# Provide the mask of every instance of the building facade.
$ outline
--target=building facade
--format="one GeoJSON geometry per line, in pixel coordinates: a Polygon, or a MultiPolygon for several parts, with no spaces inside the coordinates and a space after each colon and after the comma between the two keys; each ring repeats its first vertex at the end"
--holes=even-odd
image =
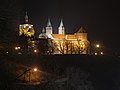
{"type": "Polygon", "coordinates": [[[42,30],[47,32],[45,33],[46,32],[42,32],[39,36],[39,38],[46,38],[46,37],[51,39],[52,41],[52,46],[54,50],[54,54],[88,54],[90,53],[89,49],[90,47],[90,43],[88,39],[88,35],[84,27],[81,27],[76,33],[72,34],[65,34],[65,29],[62,19],[58,28],[58,34],[56,34],[50,33],[53,32],[52,27],[50,20],[49,18],[48,22],[48,25],[47,24],[46,30],[42,30]],[[48,30],[48,26],[50,27],[49,31],[50,31],[49,33],[48,30]],[[43,37],[40,37],[41,36],[43,35],[43,37]]]}
{"type": "MultiPolygon", "coordinates": [[[[58,33],[56,34],[53,33],[53,28],[50,19],[48,19],[48,23],[47,23],[47,26],[45,28],[43,28],[42,32],[39,34],[37,41],[35,41],[36,39],[33,39],[31,40],[31,39],[29,39],[29,38],[34,37],[35,34],[35,30],[34,30],[33,25],[28,23],[28,15],[27,15],[27,12],[25,16],[25,23],[24,24],[21,24],[19,25],[19,36],[25,35],[24,36],[26,36],[28,38],[27,42],[28,42],[28,47],[31,47],[27,49],[29,49],[32,48],[34,50],[34,49],[37,50],[37,48],[38,48],[38,51],[42,53],[42,52],[46,52],[47,53],[51,52],[52,54],[89,54],[90,52],[89,53],[90,43],[88,39],[88,35],[84,27],[82,27],[77,32],[73,34],[67,34],[65,33],[65,27],[64,27],[63,20],[61,18],[60,25],[58,26],[58,33]],[[40,51],[38,47],[40,47],[42,49],[42,46],[47,45],[47,46],[43,47],[43,48],[49,48],[44,50],[47,50],[47,51],[43,51],[44,49],[41,51],[41,50],[40,51]],[[44,44],[44,43],[42,43],[42,46],[39,46],[40,45],[39,40],[40,42],[43,42],[44,40],[48,40],[47,44],[46,43],[44,44]],[[36,42],[38,42],[39,44],[36,44],[36,42]],[[35,42],[33,43],[33,42],[35,42]],[[48,42],[50,42],[48,43],[48,42]],[[36,44],[36,45],[35,44],[36,44]]],[[[45,41],[46,42],[46,41],[45,41]]]]}
{"type": "Polygon", "coordinates": [[[19,25],[19,36],[26,35],[24,36],[30,37],[34,37],[35,33],[35,31],[33,25],[28,22],[28,18],[27,11],[25,17],[25,22],[24,23],[19,25]]]}

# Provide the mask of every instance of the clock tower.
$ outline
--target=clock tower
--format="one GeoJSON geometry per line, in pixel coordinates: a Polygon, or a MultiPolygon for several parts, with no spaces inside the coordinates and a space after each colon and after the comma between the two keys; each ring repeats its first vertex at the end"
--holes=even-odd
{"type": "Polygon", "coordinates": [[[19,36],[24,35],[28,37],[34,37],[35,31],[33,25],[29,23],[28,18],[27,11],[25,17],[25,22],[24,23],[19,25],[19,36]]]}
{"type": "Polygon", "coordinates": [[[21,48],[21,49],[24,53],[28,53],[30,51],[29,48],[30,46],[31,48],[33,37],[34,39],[35,31],[33,25],[29,23],[27,12],[26,11],[25,19],[24,23],[19,25],[19,44],[21,48]]]}

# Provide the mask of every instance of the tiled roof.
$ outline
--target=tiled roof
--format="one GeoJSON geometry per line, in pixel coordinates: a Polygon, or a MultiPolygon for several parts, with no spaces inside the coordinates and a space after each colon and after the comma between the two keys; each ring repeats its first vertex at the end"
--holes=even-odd
{"type": "Polygon", "coordinates": [[[64,39],[65,37],[65,35],[63,34],[52,34],[52,37],[58,39],[64,39]]]}
{"type": "Polygon", "coordinates": [[[75,35],[66,35],[66,39],[77,39],[75,35]]]}
{"type": "Polygon", "coordinates": [[[65,35],[61,34],[52,34],[52,37],[55,39],[77,39],[75,35],[71,35],[69,34],[65,35]]]}

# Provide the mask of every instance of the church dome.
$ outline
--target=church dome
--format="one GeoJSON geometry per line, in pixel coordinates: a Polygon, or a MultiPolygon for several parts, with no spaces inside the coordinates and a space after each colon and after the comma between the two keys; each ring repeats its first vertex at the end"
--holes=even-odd
{"type": "Polygon", "coordinates": [[[39,38],[47,38],[47,35],[44,33],[40,33],[39,36],[39,38]]]}
{"type": "Polygon", "coordinates": [[[42,33],[39,34],[39,38],[47,38],[47,36],[43,27],[42,33]]]}

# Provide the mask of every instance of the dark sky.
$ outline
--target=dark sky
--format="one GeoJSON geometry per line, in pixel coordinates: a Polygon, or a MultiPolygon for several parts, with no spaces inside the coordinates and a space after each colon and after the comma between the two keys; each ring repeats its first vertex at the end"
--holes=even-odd
{"type": "Polygon", "coordinates": [[[66,33],[73,33],[77,31],[80,27],[80,26],[84,26],[87,30],[89,37],[89,39],[93,42],[91,43],[98,42],[103,45],[104,48],[110,50],[108,51],[120,52],[120,47],[119,49],[120,43],[120,39],[119,41],[120,35],[119,36],[120,16],[120,4],[119,0],[115,1],[116,0],[109,0],[111,1],[105,0],[107,1],[97,0],[96,1],[90,0],[17,0],[1,0],[1,4],[0,2],[1,8],[6,12],[1,12],[0,16],[4,16],[2,15],[5,13],[6,17],[12,17],[11,21],[10,18],[8,21],[12,23],[13,28],[17,29],[18,24],[23,22],[24,15],[26,10],[28,11],[29,18],[29,22],[33,24],[37,33],[37,34],[41,32],[42,28],[46,26],[47,20],[49,16],[51,19],[52,25],[55,33],[57,33],[57,29],[61,18],[63,19],[66,31],[66,33]],[[5,11],[4,8],[8,10],[5,11]]]}

